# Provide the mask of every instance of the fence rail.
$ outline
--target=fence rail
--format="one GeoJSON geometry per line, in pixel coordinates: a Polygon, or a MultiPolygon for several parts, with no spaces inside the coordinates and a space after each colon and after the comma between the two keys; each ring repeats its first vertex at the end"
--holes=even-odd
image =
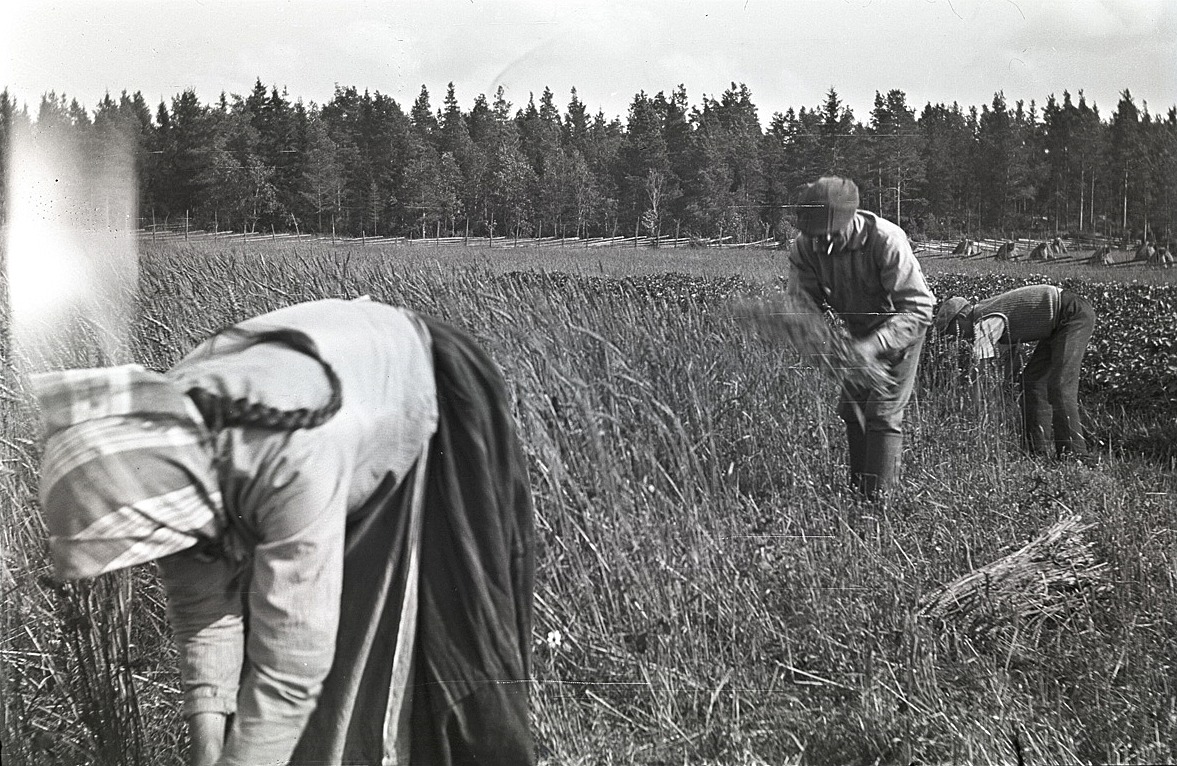
{"type": "MultiPolygon", "coordinates": [[[[344,236],[320,233],[244,232],[229,230],[208,231],[161,224],[153,228],[145,227],[135,232],[142,241],[181,241],[234,240],[247,242],[276,241],[328,242],[337,245],[387,245],[417,247],[444,246],[479,246],[497,249],[523,248],[655,248],[774,249],[783,246],[775,237],[751,242],[733,242],[731,237],[705,239],[701,238],[633,236],[593,237],[557,237],[457,236],[416,238],[401,236],[344,236]]],[[[1060,238],[1067,252],[1053,254],[1047,259],[1030,259],[1029,254],[1037,244],[1054,240],[1030,237],[982,238],[971,240],[980,251],[971,255],[953,253],[961,240],[914,242],[913,248],[917,256],[969,260],[993,259],[1003,244],[1015,243],[1020,262],[1077,263],[1089,262],[1092,250],[1105,245],[1111,248],[1110,265],[1119,266],[1145,263],[1136,259],[1134,246],[1124,246],[1122,240],[1097,236],[1060,238]]]]}
{"type": "Polygon", "coordinates": [[[1093,235],[1087,236],[1059,238],[1066,251],[1061,253],[1052,253],[1046,258],[1031,258],[1030,253],[1040,244],[1049,244],[1055,238],[1013,237],[1007,239],[983,238],[970,240],[981,252],[973,254],[959,254],[954,252],[962,240],[923,242],[913,244],[916,255],[922,257],[941,257],[965,260],[979,260],[996,258],[999,248],[1008,243],[1013,243],[1017,249],[1016,261],[1032,263],[1092,263],[1092,252],[1104,246],[1109,247],[1108,266],[1146,265],[1145,261],[1136,259],[1137,244],[1126,243],[1121,239],[1093,235]]]}
{"type": "Polygon", "coordinates": [[[719,239],[702,239],[666,237],[656,238],[647,236],[631,237],[552,237],[460,236],[413,238],[401,236],[344,236],[318,233],[244,232],[228,230],[209,231],[201,229],[187,229],[161,225],[154,228],[147,227],[137,230],[136,234],[143,241],[202,241],[219,239],[245,241],[278,241],[282,240],[328,242],[339,244],[389,244],[418,247],[464,245],[469,246],[487,246],[495,248],[536,247],[596,248],[603,247],[657,247],[662,248],[699,247],[733,249],[750,248],[776,248],[779,244],[774,238],[744,243],[733,243],[730,237],[719,239]]]}

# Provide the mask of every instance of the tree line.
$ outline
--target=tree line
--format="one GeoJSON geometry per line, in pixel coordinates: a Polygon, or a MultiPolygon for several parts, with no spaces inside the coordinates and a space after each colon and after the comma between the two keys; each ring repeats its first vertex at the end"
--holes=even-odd
{"type": "MultiPolygon", "coordinates": [[[[0,95],[0,147],[21,131],[33,137],[67,136],[84,148],[83,162],[99,165],[119,141],[134,155],[141,221],[219,230],[414,236],[684,236],[751,241],[789,236],[797,187],[825,173],[842,174],[858,181],[864,206],[902,224],[912,236],[993,236],[1097,233],[1117,237],[1169,239],[1177,222],[1177,106],[1155,116],[1126,90],[1107,120],[1082,94],[1009,105],[1001,92],[979,107],[928,103],[917,113],[900,89],[877,94],[865,123],[857,118],[832,87],[821,104],[775,113],[764,127],[747,86],[734,83],[721,95],[691,106],[685,88],[634,96],[624,120],[589,111],[574,89],[562,110],[550,89],[515,109],[501,86],[490,99],[480,94],[463,110],[451,82],[438,109],[425,86],[407,111],[390,96],[337,86],[330,102],[310,105],[258,80],[250,93],[205,104],[189,89],[151,109],[139,92],[105,96],[92,111],[58,93],[43,94],[35,117],[4,90],[0,95]]],[[[0,186],[0,220],[7,209],[7,191],[0,186]]]]}

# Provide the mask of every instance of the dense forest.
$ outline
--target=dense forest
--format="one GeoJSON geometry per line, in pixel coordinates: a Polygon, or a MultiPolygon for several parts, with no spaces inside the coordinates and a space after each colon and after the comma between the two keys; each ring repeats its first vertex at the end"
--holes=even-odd
{"type": "MultiPolygon", "coordinates": [[[[929,103],[917,112],[900,89],[878,94],[864,123],[830,88],[823,104],[775,113],[764,127],[747,86],[734,84],[719,97],[691,106],[684,88],[634,96],[625,119],[590,113],[574,89],[562,110],[549,88],[516,109],[500,87],[490,100],[482,94],[464,111],[451,83],[438,109],[425,86],[407,111],[389,96],[338,86],[329,103],[308,105],[258,81],[250,93],[203,104],[191,89],[152,110],[140,93],[105,96],[93,111],[55,92],[43,95],[36,113],[0,92],[0,146],[23,130],[33,137],[66,136],[83,147],[84,162],[102,163],[113,145],[130,145],[137,171],[140,223],[218,230],[415,236],[541,236],[672,235],[752,241],[789,235],[790,205],[798,185],[827,172],[847,175],[859,182],[864,206],[902,224],[912,236],[1088,234],[1167,241],[1177,223],[1177,107],[1154,116],[1125,90],[1109,119],[1082,95],[1009,105],[1001,92],[981,108],[929,103]]],[[[8,207],[0,187],[0,219],[8,207]]]]}

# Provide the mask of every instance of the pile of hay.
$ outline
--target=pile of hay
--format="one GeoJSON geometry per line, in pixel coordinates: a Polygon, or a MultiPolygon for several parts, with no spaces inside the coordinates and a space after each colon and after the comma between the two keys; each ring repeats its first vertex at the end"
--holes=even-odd
{"type": "Polygon", "coordinates": [[[1109,586],[1107,564],[1098,559],[1093,543],[1083,534],[1094,525],[1082,523],[1081,515],[1072,515],[1057,522],[1020,550],[967,574],[921,598],[918,615],[922,618],[941,620],[974,635],[994,637],[1009,628],[1035,633],[1050,621],[1064,621],[1086,595],[1107,590],[1109,586]]]}

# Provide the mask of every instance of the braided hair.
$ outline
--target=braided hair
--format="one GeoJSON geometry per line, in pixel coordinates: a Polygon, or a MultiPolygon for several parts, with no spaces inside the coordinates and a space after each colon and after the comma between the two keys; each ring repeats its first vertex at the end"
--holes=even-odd
{"type": "Polygon", "coordinates": [[[246,330],[239,327],[229,327],[219,332],[216,336],[232,336],[244,340],[244,348],[263,343],[278,343],[310,356],[322,366],[330,387],[330,396],[326,404],[316,409],[301,408],[293,410],[284,410],[258,402],[252,402],[243,397],[231,398],[195,385],[186,391],[210,428],[214,430],[235,426],[249,426],[278,431],[291,431],[314,428],[330,420],[342,406],[341,382],[333,369],[320,355],[313,340],[303,332],[287,328],[257,331],[246,330]]]}

